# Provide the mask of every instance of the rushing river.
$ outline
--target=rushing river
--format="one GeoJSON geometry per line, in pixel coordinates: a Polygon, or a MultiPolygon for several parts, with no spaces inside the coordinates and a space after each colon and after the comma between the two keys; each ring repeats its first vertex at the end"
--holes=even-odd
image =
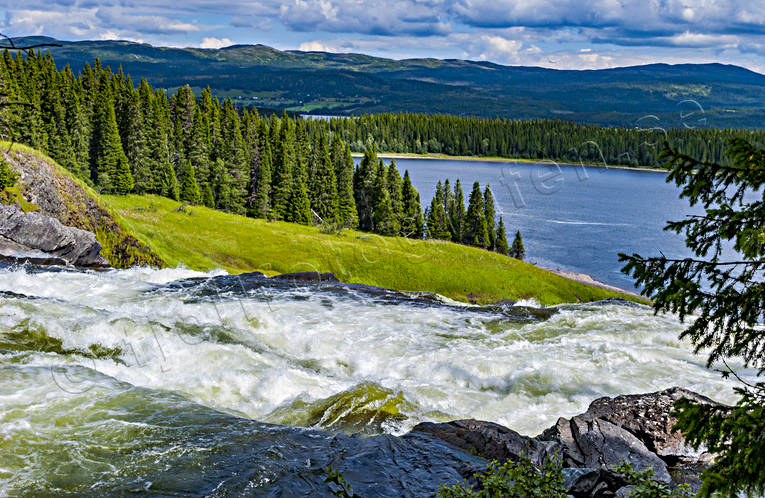
{"type": "Polygon", "coordinates": [[[0,269],[0,495],[153,493],[328,495],[323,479],[326,465],[335,464],[364,496],[433,493],[439,483],[459,481],[461,467],[480,464],[475,458],[423,437],[396,438],[422,420],[441,421],[470,417],[494,421],[533,436],[560,417],[580,413],[598,396],[653,391],[678,384],[724,402],[733,400],[732,384],[704,367],[704,361],[677,338],[682,325],[672,316],[654,316],[647,307],[613,302],[540,309],[529,306],[480,308],[460,305],[429,296],[410,296],[343,285],[278,282],[254,276],[233,277],[220,273],[202,274],[180,269],[82,272],[11,267],[0,269]]]}
{"type": "Polygon", "coordinates": [[[688,255],[682,236],[662,230],[667,221],[681,219],[688,214],[698,214],[699,208],[689,208],[687,201],[679,199],[679,189],[673,184],[666,183],[666,172],[558,165],[551,163],[536,164],[449,160],[395,159],[401,174],[408,169],[414,185],[419,190],[424,208],[429,205],[438,180],[449,178],[453,186],[457,177],[461,180],[467,204],[473,181],[479,181],[482,187],[490,183],[497,205],[497,215],[503,215],[510,244],[516,230],[521,229],[528,260],[545,267],[589,274],[600,281],[626,289],[632,289],[633,279],[621,273],[617,253],[622,252],[653,256],[662,252],[669,257],[684,257],[688,255]]]}

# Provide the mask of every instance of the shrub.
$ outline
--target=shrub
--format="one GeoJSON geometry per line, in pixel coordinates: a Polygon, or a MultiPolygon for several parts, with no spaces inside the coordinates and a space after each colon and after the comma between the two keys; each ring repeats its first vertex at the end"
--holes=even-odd
{"type": "Polygon", "coordinates": [[[491,498],[500,496],[510,498],[563,498],[567,496],[563,481],[562,467],[558,458],[546,459],[541,468],[537,468],[529,459],[522,458],[514,462],[509,460],[500,465],[497,461],[493,461],[487,465],[487,472],[483,474],[474,474],[479,483],[479,490],[474,490],[472,485],[465,483],[459,483],[452,486],[440,485],[438,493],[438,498],[491,498]]]}
{"type": "Polygon", "coordinates": [[[11,187],[15,184],[18,179],[20,175],[12,169],[10,167],[6,159],[0,156],[0,190],[11,187]]]}
{"type": "Polygon", "coordinates": [[[642,471],[637,471],[630,465],[625,463],[615,468],[615,470],[623,475],[628,485],[632,486],[631,490],[628,492],[627,497],[632,498],[685,498],[693,496],[688,485],[684,484],[677,487],[673,487],[667,484],[661,483],[652,479],[654,474],[653,469],[649,468],[642,471]]]}

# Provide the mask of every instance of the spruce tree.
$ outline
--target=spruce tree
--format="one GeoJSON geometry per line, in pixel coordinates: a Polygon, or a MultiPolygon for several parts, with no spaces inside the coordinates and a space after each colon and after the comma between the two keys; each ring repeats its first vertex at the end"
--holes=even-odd
{"type": "Polygon", "coordinates": [[[502,217],[500,215],[499,221],[496,228],[495,239],[495,243],[494,250],[498,253],[506,255],[509,253],[509,248],[506,236],[506,232],[502,217]]]}
{"type": "Polygon", "coordinates": [[[201,191],[204,191],[209,184],[210,176],[210,160],[209,123],[201,108],[197,107],[194,111],[192,122],[191,137],[189,144],[188,159],[194,169],[196,179],[201,191]]]}
{"type": "Polygon", "coordinates": [[[317,215],[326,223],[336,223],[338,216],[338,204],[337,185],[333,166],[331,160],[325,137],[322,134],[317,145],[317,157],[315,170],[311,176],[310,192],[311,206],[317,215]]]}
{"type": "Polygon", "coordinates": [[[311,159],[311,147],[306,126],[305,120],[301,119],[296,119],[295,130],[295,143],[294,147],[295,151],[295,160],[293,174],[293,178],[301,177],[306,186],[309,182],[309,170],[311,159]]]}
{"type": "Polygon", "coordinates": [[[469,200],[469,204],[466,217],[466,229],[467,239],[471,245],[484,248],[488,246],[489,241],[483,197],[479,184],[476,180],[473,185],[469,200]]]}
{"type": "Polygon", "coordinates": [[[211,208],[215,208],[215,200],[211,185],[208,183],[202,188],[202,202],[205,207],[211,208]]]}
{"type": "Polygon", "coordinates": [[[83,91],[78,86],[78,82],[67,65],[64,70],[67,76],[64,97],[65,114],[66,126],[69,132],[73,155],[71,159],[72,170],[80,179],[90,182],[90,175],[88,169],[89,158],[90,120],[81,103],[82,98],[79,94],[83,91]]]}
{"type": "Polygon", "coordinates": [[[249,179],[249,168],[246,151],[242,134],[240,118],[230,99],[226,99],[223,106],[221,121],[221,152],[219,157],[224,159],[230,179],[231,199],[229,211],[239,214],[243,214],[247,198],[247,187],[249,179]]]}
{"type": "Polygon", "coordinates": [[[619,254],[619,259],[626,264],[622,271],[634,277],[643,295],[650,298],[655,312],[677,314],[686,327],[679,338],[691,341],[696,353],[705,353],[707,367],[737,381],[734,390],[739,399],[733,406],[683,398],[675,403],[676,430],[684,435],[686,445],[715,455],[713,463],[704,471],[698,497],[764,496],[765,490],[765,381],[765,334],[762,327],[765,310],[765,255],[764,219],[765,150],[740,138],[730,139],[726,154],[730,163],[718,164],[685,154],[665,142],[661,157],[670,171],[667,180],[680,188],[680,198],[686,198],[691,206],[698,205],[705,213],[670,222],[663,229],[685,235],[685,244],[692,255],[684,258],[619,254]]]}
{"type": "Polygon", "coordinates": [[[118,130],[114,108],[111,95],[111,87],[107,75],[103,74],[99,79],[97,101],[97,111],[95,115],[93,144],[92,151],[91,172],[94,183],[104,192],[112,192],[114,188],[113,181],[116,174],[122,175],[120,188],[125,186],[127,179],[121,170],[118,174],[118,169],[122,170],[121,157],[125,156],[118,130]]]}
{"type": "Polygon", "coordinates": [[[292,184],[291,192],[287,202],[285,220],[290,222],[308,225],[312,223],[312,217],[309,198],[303,178],[299,176],[292,184]]]}
{"type": "Polygon", "coordinates": [[[258,153],[259,165],[257,179],[257,190],[251,213],[254,216],[262,218],[267,217],[270,209],[271,183],[272,155],[270,143],[268,135],[269,131],[264,121],[260,120],[258,124],[258,153]]]}
{"type": "Polygon", "coordinates": [[[523,260],[525,256],[525,251],[520,230],[519,229],[516,233],[512,246],[510,250],[510,256],[516,259],[523,260]]]}
{"type": "Polygon", "coordinates": [[[466,220],[467,216],[465,205],[464,195],[460,179],[457,179],[454,187],[454,203],[450,205],[451,209],[447,213],[449,219],[449,223],[454,235],[453,242],[471,244],[472,240],[467,234],[466,220]]]}
{"type": "Polygon", "coordinates": [[[134,187],[134,181],[127,158],[123,152],[119,157],[117,165],[112,176],[111,192],[123,195],[130,193],[134,187]]]}
{"type": "Polygon", "coordinates": [[[178,148],[177,152],[180,158],[188,158],[192,140],[192,133],[194,112],[196,108],[196,100],[188,84],[179,88],[171,101],[171,115],[174,126],[175,135],[177,142],[178,148]]]}
{"type": "Polygon", "coordinates": [[[153,179],[146,135],[146,125],[141,110],[141,102],[139,92],[132,88],[132,82],[124,90],[124,105],[123,144],[135,183],[135,191],[141,194],[153,191],[153,179]]]}
{"type": "Polygon", "coordinates": [[[249,169],[246,206],[246,215],[253,217],[258,217],[259,213],[258,205],[258,193],[262,186],[260,181],[261,175],[261,165],[258,132],[257,111],[252,115],[245,109],[243,113],[242,126],[244,131],[243,136],[245,143],[248,159],[249,169]]]}
{"type": "Polygon", "coordinates": [[[334,166],[337,184],[338,206],[338,222],[347,227],[354,228],[358,225],[358,214],[354,194],[353,178],[354,174],[354,165],[351,153],[350,148],[342,143],[337,135],[333,140],[331,152],[332,161],[334,166]]]}
{"type": "Polygon", "coordinates": [[[274,159],[272,173],[271,204],[272,216],[278,219],[287,219],[288,204],[293,193],[293,178],[292,173],[295,166],[294,135],[288,120],[281,122],[281,128],[276,146],[276,152],[274,159]]]}
{"type": "Polygon", "coordinates": [[[400,228],[402,218],[404,209],[403,200],[403,196],[402,179],[399,172],[396,167],[395,160],[392,160],[386,171],[386,186],[389,194],[394,220],[395,224],[400,228]]]}
{"type": "Polygon", "coordinates": [[[232,203],[231,184],[231,180],[228,174],[225,163],[220,157],[212,165],[211,178],[211,185],[215,199],[215,207],[220,210],[229,211],[232,203]]]}
{"type": "Polygon", "coordinates": [[[461,239],[461,234],[457,231],[452,219],[451,213],[454,213],[455,209],[455,196],[451,189],[450,179],[444,179],[443,188],[444,209],[447,215],[448,227],[451,234],[451,240],[459,242],[461,239]]]}
{"type": "Polygon", "coordinates": [[[444,208],[444,192],[442,183],[438,181],[435,194],[427,211],[426,233],[426,237],[430,239],[441,240],[451,240],[451,234],[448,227],[447,217],[444,208]]]}
{"type": "Polygon", "coordinates": [[[494,251],[496,246],[495,215],[495,203],[493,195],[489,185],[487,184],[484,191],[484,206],[486,223],[489,239],[487,248],[494,251]]]}
{"type": "Polygon", "coordinates": [[[420,200],[419,192],[413,187],[408,171],[406,169],[403,180],[402,191],[403,213],[401,219],[400,235],[405,237],[418,239],[423,237],[423,217],[420,200]]]}
{"type": "Polygon", "coordinates": [[[359,166],[354,173],[354,186],[355,202],[358,213],[359,227],[361,230],[370,231],[373,229],[373,221],[372,217],[374,206],[374,193],[375,175],[378,165],[378,161],[376,151],[373,146],[366,150],[359,166]]]}
{"type": "Polygon", "coordinates": [[[185,160],[180,188],[180,200],[196,206],[200,201],[200,191],[196,179],[194,169],[190,161],[185,160]]]}

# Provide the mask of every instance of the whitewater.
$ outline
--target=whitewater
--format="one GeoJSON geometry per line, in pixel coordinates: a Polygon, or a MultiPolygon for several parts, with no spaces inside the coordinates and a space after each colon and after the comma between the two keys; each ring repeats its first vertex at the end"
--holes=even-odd
{"type": "MultiPolygon", "coordinates": [[[[533,436],[562,417],[584,412],[591,401],[601,396],[654,391],[679,385],[722,402],[734,402],[733,383],[705,367],[705,360],[677,337],[684,327],[674,315],[654,315],[649,307],[619,301],[540,308],[532,303],[487,307],[463,305],[429,295],[412,295],[340,284],[271,281],[257,275],[231,276],[221,272],[202,273],[183,269],[139,269],[99,272],[17,266],[0,269],[0,463],[0,495],[39,491],[84,494],[154,491],[172,493],[191,489],[203,494],[254,491],[268,493],[317,492],[324,465],[367,444],[368,456],[345,464],[347,473],[364,468],[371,480],[370,461],[381,469],[401,456],[417,461],[412,449],[397,449],[395,436],[404,434],[419,422],[472,418],[493,421],[533,436]]],[[[448,451],[422,443],[422,453],[446,469],[428,473],[427,480],[450,479],[448,451]]]]}

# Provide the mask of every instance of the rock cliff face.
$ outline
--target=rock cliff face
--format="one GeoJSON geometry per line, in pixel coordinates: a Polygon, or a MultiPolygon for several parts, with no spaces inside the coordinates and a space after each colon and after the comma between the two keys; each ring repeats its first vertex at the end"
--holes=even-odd
{"type": "Polygon", "coordinates": [[[69,264],[82,267],[97,268],[106,268],[110,266],[107,260],[100,254],[101,246],[93,233],[75,228],[62,225],[57,219],[35,212],[26,213],[15,206],[0,206],[0,258],[9,259],[21,262],[26,261],[38,264],[69,264]]]}
{"type": "MultiPolygon", "coordinates": [[[[164,262],[148,247],[142,244],[122,227],[113,214],[100,205],[91,192],[62,171],[60,167],[44,156],[19,146],[14,146],[9,150],[0,151],[8,161],[12,168],[20,173],[18,185],[24,200],[36,206],[38,214],[58,220],[61,225],[93,233],[101,247],[101,254],[110,265],[119,268],[125,268],[138,265],[160,267],[164,266],[164,262]]],[[[78,239],[77,247],[87,243],[81,232],[71,232],[70,235],[78,239]]],[[[99,266],[82,254],[74,258],[84,257],[82,266],[99,266]]],[[[37,247],[33,244],[29,245],[14,239],[13,241],[33,249],[37,247]]],[[[69,262],[73,256],[64,259],[69,262]]],[[[61,256],[53,252],[52,256],[61,256]]]]}
{"type": "Polygon", "coordinates": [[[671,415],[675,400],[687,398],[700,403],[715,403],[708,398],[681,388],[672,388],[661,392],[638,395],[628,395],[594,400],[586,412],[570,419],[560,418],[556,424],[535,438],[528,437],[494,423],[471,420],[460,420],[447,423],[420,423],[411,433],[432,435],[455,447],[491,460],[503,461],[525,457],[537,464],[557,453],[563,459],[564,473],[569,494],[578,497],[601,496],[616,496],[626,483],[614,468],[623,463],[629,463],[637,470],[653,469],[655,480],[676,485],[686,483],[696,490],[700,485],[699,476],[711,461],[712,455],[697,452],[685,445],[682,434],[671,430],[676,421],[671,415]]]}

